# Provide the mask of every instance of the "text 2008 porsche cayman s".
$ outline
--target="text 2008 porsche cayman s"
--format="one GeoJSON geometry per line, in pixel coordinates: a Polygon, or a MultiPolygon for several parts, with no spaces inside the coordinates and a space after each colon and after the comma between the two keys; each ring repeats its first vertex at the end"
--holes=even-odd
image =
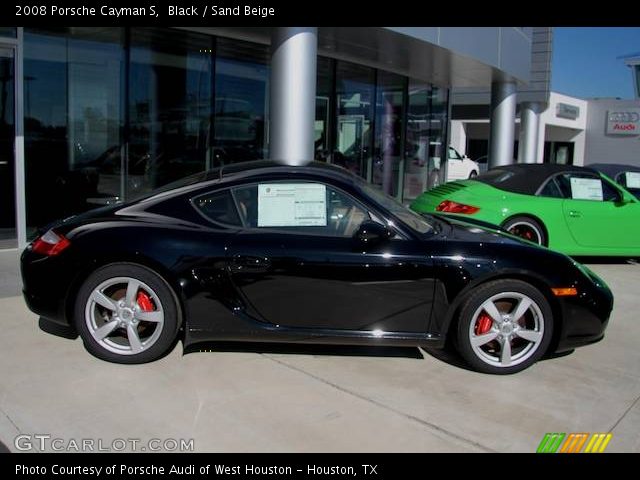
{"type": "Polygon", "coordinates": [[[184,179],[180,183],[133,202],[99,209],[61,221],[30,243],[21,258],[25,300],[33,313],[76,329],[89,352],[102,359],[122,363],[149,362],[167,353],[179,338],[187,345],[205,341],[244,341],[444,347],[448,337],[473,369],[489,373],[512,373],[525,369],[545,355],[602,340],[613,304],[612,292],[593,272],[564,255],[524,241],[486,225],[413,212],[358,177],[338,167],[317,163],[294,167],[262,161],[224,167],[184,179]]]}

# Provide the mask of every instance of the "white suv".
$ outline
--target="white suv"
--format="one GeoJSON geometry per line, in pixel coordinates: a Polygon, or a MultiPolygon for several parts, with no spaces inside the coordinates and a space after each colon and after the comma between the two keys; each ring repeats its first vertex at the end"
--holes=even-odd
{"type": "Polygon", "coordinates": [[[460,155],[453,147],[449,146],[448,151],[447,174],[447,181],[459,180],[472,178],[478,175],[480,171],[479,165],[465,155],[460,155]]]}

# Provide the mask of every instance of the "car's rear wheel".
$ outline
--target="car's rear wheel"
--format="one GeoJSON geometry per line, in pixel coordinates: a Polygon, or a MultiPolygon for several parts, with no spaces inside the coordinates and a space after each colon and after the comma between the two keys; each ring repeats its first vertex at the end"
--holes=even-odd
{"type": "Polygon", "coordinates": [[[540,359],[547,349],[551,340],[553,327],[552,311],[544,295],[532,285],[519,280],[498,280],[482,285],[473,291],[462,307],[458,321],[456,336],[459,353],[477,371],[495,374],[509,374],[524,370],[540,359]]]}
{"type": "Polygon", "coordinates": [[[112,362],[129,364],[150,362],[166,354],[176,339],[179,327],[178,307],[172,291],[166,281],[154,272],[139,265],[121,263],[109,265],[101,268],[90,275],[79,290],[75,306],[75,324],[87,350],[98,358],[112,362]]]}
{"type": "Polygon", "coordinates": [[[518,216],[508,220],[502,225],[505,230],[509,231],[511,234],[540,245],[546,246],[548,241],[544,228],[540,223],[532,218],[524,216],[518,216]]]}
{"type": "Polygon", "coordinates": [[[469,175],[469,179],[475,179],[473,178],[477,177],[478,173],[475,171],[471,171],[469,175]]]}

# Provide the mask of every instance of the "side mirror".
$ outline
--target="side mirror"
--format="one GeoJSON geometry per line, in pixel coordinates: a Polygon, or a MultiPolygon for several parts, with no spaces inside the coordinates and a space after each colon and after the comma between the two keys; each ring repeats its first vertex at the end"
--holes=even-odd
{"type": "Polygon", "coordinates": [[[395,234],[391,229],[375,221],[367,220],[360,224],[358,229],[353,236],[354,240],[362,247],[369,247],[381,244],[392,238],[395,234]]]}

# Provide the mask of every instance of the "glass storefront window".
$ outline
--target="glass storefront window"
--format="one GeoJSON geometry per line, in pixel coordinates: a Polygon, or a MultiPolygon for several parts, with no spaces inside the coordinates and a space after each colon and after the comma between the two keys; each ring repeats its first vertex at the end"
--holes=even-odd
{"type": "Polygon", "coordinates": [[[269,71],[268,64],[269,52],[268,47],[251,43],[228,39],[218,38],[216,44],[215,83],[215,117],[213,150],[214,166],[243,161],[266,158],[268,149],[268,131],[266,127],[268,114],[269,71]]]}
{"type": "Polygon", "coordinates": [[[402,156],[401,148],[403,123],[403,101],[406,85],[406,77],[386,72],[378,71],[375,126],[375,136],[372,183],[378,186],[386,193],[392,196],[397,196],[399,186],[398,182],[399,172],[402,156]]]}
{"type": "MultiPolygon", "coordinates": [[[[192,173],[228,164],[267,157],[269,129],[269,50],[267,46],[176,29],[158,28],[123,28],[45,27],[24,29],[24,86],[27,222],[30,232],[55,220],[97,207],[135,198],[192,173]]],[[[410,80],[403,76],[340,60],[318,57],[314,150],[316,159],[343,166],[384,191],[406,202],[443,180],[446,163],[448,91],[410,80]]]]}
{"type": "Polygon", "coordinates": [[[17,27],[0,27],[0,37],[5,37],[16,38],[17,34],[17,27]]]}
{"type": "Polygon", "coordinates": [[[132,29],[131,40],[129,89],[129,109],[130,137],[128,149],[127,199],[134,198],[177,179],[206,169],[210,161],[209,138],[211,128],[212,42],[212,37],[198,34],[151,28],[132,29]]]}
{"type": "Polygon", "coordinates": [[[14,147],[15,131],[14,90],[15,86],[14,79],[15,72],[14,65],[14,54],[13,49],[0,47],[0,249],[15,247],[16,232],[15,217],[15,164],[14,147]]]}
{"type": "Polygon", "coordinates": [[[67,29],[44,30],[26,29],[24,41],[24,91],[27,224],[29,232],[54,220],[119,200],[123,195],[119,173],[121,160],[124,65],[123,28],[87,28],[71,27],[67,29]]]}
{"type": "Polygon", "coordinates": [[[437,175],[433,175],[435,182],[427,186],[430,188],[445,181],[446,165],[448,154],[447,136],[448,134],[448,90],[435,86],[431,88],[430,99],[429,129],[430,143],[430,147],[429,151],[430,161],[435,167],[437,164],[437,175]]]}
{"type": "Polygon", "coordinates": [[[365,178],[370,182],[372,178],[372,151],[375,92],[375,69],[346,62],[338,61],[336,69],[336,99],[337,115],[335,129],[335,148],[332,159],[333,163],[340,165],[365,178]]]}
{"type": "Polygon", "coordinates": [[[409,87],[408,110],[406,132],[406,164],[404,178],[404,202],[409,202],[425,191],[443,182],[447,148],[445,144],[447,136],[448,90],[420,83],[411,81],[409,87]]]}
{"type": "Polygon", "coordinates": [[[314,127],[314,154],[315,160],[322,161],[328,161],[331,151],[331,135],[333,123],[332,101],[333,95],[335,61],[324,57],[318,57],[317,70],[316,99],[316,115],[314,127]]]}

